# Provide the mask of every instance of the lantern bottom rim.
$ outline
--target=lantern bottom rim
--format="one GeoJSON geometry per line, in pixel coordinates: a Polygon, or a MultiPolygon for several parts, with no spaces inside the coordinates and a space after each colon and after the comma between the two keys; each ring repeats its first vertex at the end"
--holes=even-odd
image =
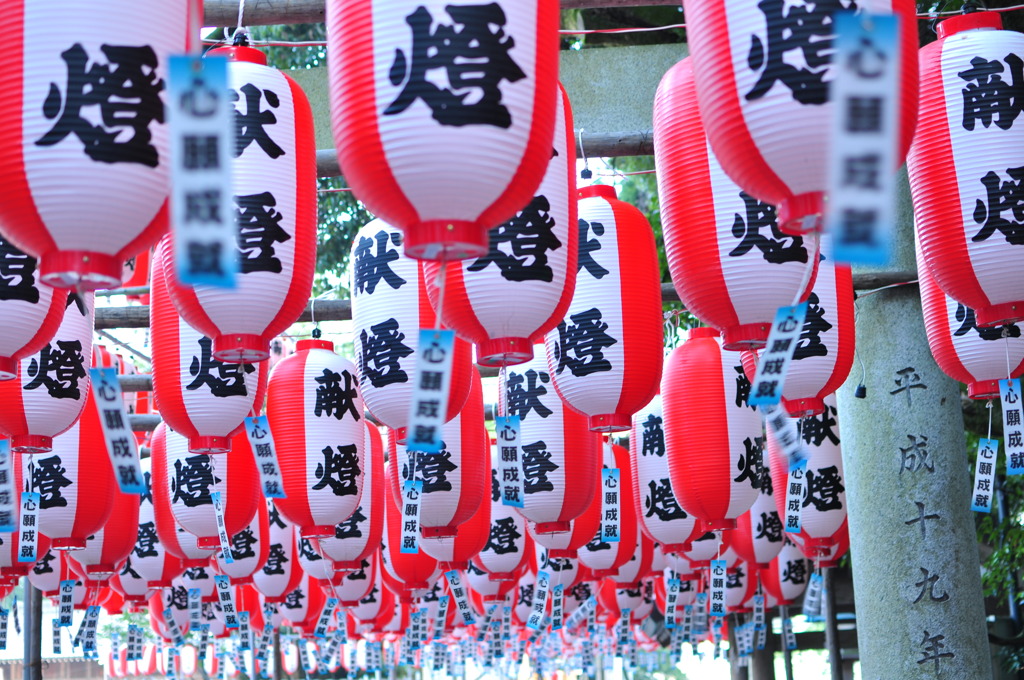
{"type": "Polygon", "coordinates": [[[332,560],[332,566],[335,571],[341,571],[352,572],[362,570],[362,560],[332,560]]]}
{"type": "Polygon", "coordinates": [[[164,579],[160,580],[147,581],[147,587],[153,589],[169,588],[173,586],[172,585],[171,580],[164,579]]]}
{"type": "Polygon", "coordinates": [[[209,558],[201,559],[197,559],[185,558],[181,561],[186,569],[199,568],[203,568],[209,565],[209,558]]]}
{"type": "Polygon", "coordinates": [[[335,529],[334,525],[314,525],[310,526],[303,526],[300,531],[300,536],[303,538],[325,538],[334,537],[335,533],[335,529]]]}
{"type": "Polygon", "coordinates": [[[55,288],[74,288],[81,291],[115,288],[121,285],[123,263],[118,257],[104,253],[85,251],[53,251],[40,257],[40,281],[55,288]]]}
{"type": "Polygon", "coordinates": [[[574,549],[549,549],[548,552],[551,559],[576,559],[578,556],[578,550],[574,549]]]}
{"type": "Polygon", "coordinates": [[[828,551],[835,545],[835,538],[831,536],[824,537],[806,537],[804,543],[804,549],[812,550],[818,555],[827,555],[828,551]],[[823,550],[825,552],[818,552],[823,550]]]}
{"type": "Polygon", "coordinates": [[[567,521],[556,521],[554,522],[540,522],[536,523],[534,529],[537,534],[553,534],[566,533],[571,530],[571,522],[567,521]]]}
{"type": "Polygon", "coordinates": [[[116,566],[110,563],[102,563],[98,564],[85,565],[86,574],[90,577],[99,577],[99,581],[103,581],[117,571],[116,566]]]}
{"type": "Polygon", "coordinates": [[[206,550],[217,550],[220,546],[220,542],[218,536],[203,536],[201,537],[197,537],[196,544],[199,549],[206,550]]]}
{"type": "Polygon", "coordinates": [[[249,585],[253,583],[253,579],[251,575],[247,576],[231,577],[230,581],[232,586],[236,586],[249,585]]]}
{"type": "Polygon", "coordinates": [[[425,538],[447,538],[457,536],[457,526],[437,526],[431,527],[425,526],[421,526],[421,535],[425,538]]]}
{"type": "Polygon", "coordinates": [[[86,538],[70,537],[56,537],[51,539],[51,549],[56,550],[80,550],[86,547],[86,538]]]}
{"type": "Polygon", "coordinates": [[[17,579],[28,574],[32,564],[26,563],[20,565],[16,565],[0,568],[0,577],[5,579],[9,578],[13,579],[17,579]]]}
{"type": "Polygon", "coordinates": [[[985,328],[1009,324],[1024,320],[1024,301],[1016,301],[975,308],[976,325],[980,328],[985,328]]]}
{"type": "Polygon", "coordinates": [[[735,519],[721,518],[719,519],[703,520],[703,526],[707,532],[736,529],[737,523],[735,519]]]}
{"type": "Polygon", "coordinates": [[[778,224],[781,231],[786,234],[798,236],[819,231],[822,226],[824,210],[824,193],[819,191],[793,195],[782,200],[778,206],[778,224]]]}
{"type": "Polygon", "coordinates": [[[661,547],[662,552],[666,555],[673,554],[680,554],[691,548],[686,542],[675,544],[676,543],[662,544],[661,547]]]}
{"type": "Polygon", "coordinates": [[[11,438],[11,446],[13,452],[20,453],[44,453],[52,451],[52,437],[41,435],[26,434],[24,435],[13,435],[11,438]]]}
{"type": "Polygon", "coordinates": [[[0,381],[11,380],[18,377],[19,371],[19,364],[18,360],[11,357],[0,357],[0,381]]]}
{"type": "Polygon", "coordinates": [[[495,573],[488,573],[488,580],[492,582],[505,582],[517,580],[517,576],[513,573],[501,572],[495,573]]]}
{"type": "Polygon", "coordinates": [[[429,220],[409,225],[402,229],[404,250],[405,255],[418,260],[449,261],[481,257],[489,253],[489,229],[475,222],[452,220],[429,220]]]}
{"type": "Polygon", "coordinates": [[[220,361],[230,363],[256,363],[269,358],[269,341],[262,336],[253,334],[230,333],[216,336],[213,340],[213,357],[220,361]]]}
{"type": "Polygon", "coordinates": [[[438,563],[442,571],[443,572],[454,571],[466,571],[469,567],[469,560],[455,560],[438,563]]]}
{"type": "Polygon", "coordinates": [[[991,380],[982,380],[969,382],[967,388],[969,398],[977,400],[984,400],[996,398],[1000,396],[999,379],[993,379],[991,380]]]}
{"type": "Polygon", "coordinates": [[[532,343],[529,338],[515,337],[505,337],[503,338],[490,339],[476,344],[477,358],[476,363],[481,366],[496,367],[517,365],[531,361],[534,356],[532,343]]]}
{"type": "Polygon", "coordinates": [[[790,417],[807,417],[819,415],[824,412],[825,406],[824,402],[821,398],[815,397],[790,400],[785,400],[785,407],[790,417]]]}
{"type": "Polygon", "coordinates": [[[603,414],[590,416],[589,423],[589,427],[590,431],[608,433],[626,431],[630,430],[632,426],[631,420],[631,416],[624,414],[603,414]]]}
{"type": "Polygon", "coordinates": [[[188,438],[189,453],[215,454],[228,453],[231,451],[231,441],[229,437],[221,436],[198,436],[188,438]]]}
{"type": "Polygon", "coordinates": [[[725,328],[723,334],[723,349],[730,351],[739,351],[760,349],[765,347],[771,327],[771,322],[742,324],[725,328]]]}

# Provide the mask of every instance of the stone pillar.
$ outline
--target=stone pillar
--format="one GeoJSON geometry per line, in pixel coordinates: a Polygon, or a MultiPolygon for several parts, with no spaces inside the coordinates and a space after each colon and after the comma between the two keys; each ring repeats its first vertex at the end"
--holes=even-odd
{"type": "MultiPolygon", "coordinates": [[[[860,660],[865,680],[935,678],[977,680],[992,679],[974,522],[970,506],[971,477],[968,468],[959,384],[942,374],[931,356],[926,339],[917,285],[906,285],[865,296],[858,301],[857,342],[860,361],[865,372],[866,399],[854,397],[863,370],[855,363],[850,379],[837,394],[848,507],[860,660]]],[[[909,218],[905,211],[900,230],[905,253],[909,218]]]]}

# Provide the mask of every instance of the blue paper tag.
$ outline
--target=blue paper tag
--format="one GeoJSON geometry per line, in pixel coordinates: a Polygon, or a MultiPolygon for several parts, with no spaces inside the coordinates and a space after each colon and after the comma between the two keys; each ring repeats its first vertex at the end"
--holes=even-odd
{"type": "Polygon", "coordinates": [[[620,541],[620,524],[621,520],[620,503],[621,496],[620,491],[620,470],[616,468],[603,468],[602,473],[602,512],[600,528],[600,537],[602,543],[616,543],[620,541]]]}
{"type": "Polygon", "coordinates": [[[757,370],[748,400],[749,406],[771,406],[781,402],[786,375],[804,326],[808,304],[805,302],[792,307],[779,307],[766,344],[759,358],[757,370]]]}
{"type": "Polygon", "coordinates": [[[407,429],[406,447],[410,450],[423,453],[440,453],[443,449],[443,428],[446,418],[455,340],[454,332],[450,330],[421,329],[419,333],[419,345],[416,359],[414,384],[407,429]]]}
{"type": "Polygon", "coordinates": [[[974,480],[972,492],[972,511],[986,513],[991,512],[995,481],[995,475],[998,459],[999,441],[994,439],[980,439],[977,453],[974,480]]]}
{"type": "Polygon", "coordinates": [[[263,494],[265,498],[286,498],[283,485],[283,479],[280,469],[273,437],[271,433],[268,416],[263,415],[256,417],[245,417],[245,427],[248,439],[252,448],[256,464],[260,477],[263,494]]]}
{"type": "Polygon", "coordinates": [[[499,416],[495,418],[495,433],[498,451],[501,501],[503,505],[520,508],[524,507],[523,473],[520,455],[520,443],[521,419],[519,415],[512,416],[499,416]]]}
{"type": "Polygon", "coordinates": [[[999,380],[1004,432],[1004,441],[1007,464],[1007,475],[1024,474],[1024,423],[1021,384],[1020,379],[999,380]]]}

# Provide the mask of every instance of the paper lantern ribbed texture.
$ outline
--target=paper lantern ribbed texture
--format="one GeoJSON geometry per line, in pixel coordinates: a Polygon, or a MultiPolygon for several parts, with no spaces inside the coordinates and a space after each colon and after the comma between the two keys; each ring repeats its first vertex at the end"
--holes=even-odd
{"type": "Polygon", "coordinates": [[[602,491],[600,474],[592,475],[594,487],[592,491],[591,500],[581,514],[569,521],[567,530],[553,533],[549,532],[539,533],[535,522],[527,521],[528,530],[530,535],[537,544],[548,550],[552,558],[577,558],[579,549],[591,541],[599,528],[602,515],[602,491]]]}
{"type": "Polygon", "coordinates": [[[333,352],[333,343],[314,339],[298,341],[296,353],[282,360],[272,371],[268,389],[267,412],[275,443],[287,498],[277,499],[275,504],[279,511],[299,528],[301,535],[308,538],[333,536],[335,525],[348,519],[359,506],[363,480],[364,458],[364,408],[359,389],[359,376],[353,363],[333,352]]]}
{"type": "Polygon", "coordinates": [[[780,226],[791,234],[820,229],[825,198],[832,113],[829,91],[834,34],[830,13],[851,7],[863,12],[900,15],[899,147],[896,165],[900,165],[915,131],[918,91],[916,50],[918,45],[916,10],[914,0],[866,0],[827,3],[804,0],[791,3],[751,3],[746,0],[684,0],[687,27],[702,118],[706,121],[709,140],[725,171],[750,195],[778,207],[780,226]]]}
{"type": "MultiPolygon", "coordinates": [[[[92,293],[71,293],[66,295],[66,305],[61,323],[52,339],[38,352],[21,360],[18,378],[0,382],[0,400],[5,406],[0,412],[0,430],[11,437],[12,451],[24,453],[43,453],[51,450],[52,438],[70,429],[79,419],[92,388],[88,370],[90,364],[94,318],[94,297],[92,293]]],[[[57,296],[64,297],[64,293],[58,291],[57,296]]]]}
{"type": "Polygon", "coordinates": [[[305,95],[289,75],[267,66],[265,55],[258,50],[246,47],[213,48],[207,55],[229,57],[228,80],[236,106],[235,156],[231,162],[232,185],[239,228],[237,240],[240,266],[234,289],[204,285],[182,286],[173,275],[166,281],[177,311],[191,326],[213,340],[213,355],[220,360],[249,363],[269,358],[269,342],[288,328],[304,309],[310,295],[315,266],[317,209],[315,145],[312,113],[305,95]],[[253,118],[263,124],[242,123],[253,118]]]}
{"type": "MultiPolygon", "coordinates": [[[[131,564],[131,557],[129,556],[120,572],[112,576],[108,581],[110,587],[122,596],[127,604],[133,607],[146,601],[150,593],[150,589],[145,579],[135,574],[131,564]]],[[[43,579],[34,579],[31,572],[29,578],[37,588],[41,589],[38,581],[43,579]]],[[[59,579],[59,575],[55,577],[51,574],[47,574],[46,579],[52,578],[59,579]]],[[[59,580],[53,584],[56,591],[59,587],[59,580]]]]}
{"type": "Polygon", "coordinates": [[[82,418],[65,433],[54,438],[51,452],[21,457],[15,463],[21,465],[21,475],[25,490],[41,494],[37,519],[39,531],[51,539],[51,546],[57,550],[77,550],[85,547],[86,539],[104,526],[110,515],[117,487],[107,451],[98,409],[90,393],[82,418]]]}
{"type": "Polygon", "coordinates": [[[633,413],[649,402],[657,392],[663,357],[663,321],[658,257],[652,228],[641,212],[634,207],[617,199],[615,187],[594,185],[578,189],[580,230],[577,282],[572,300],[562,321],[545,338],[550,375],[560,397],[572,408],[589,416],[590,429],[607,432],[629,430],[633,413]]]}
{"type": "MultiPolygon", "coordinates": [[[[566,92],[559,86],[560,93],[552,156],[542,183],[532,200],[507,221],[489,230],[489,252],[480,258],[447,264],[443,322],[476,346],[476,362],[482,365],[510,365],[530,361],[534,344],[561,321],[571,301],[575,287],[579,233],[576,196],[575,143],[571,107],[566,92]]],[[[427,287],[432,303],[439,304],[439,291],[436,282],[440,264],[424,263],[427,287]]]]}
{"type": "Polygon", "coordinates": [[[115,486],[110,491],[113,500],[109,516],[102,526],[87,538],[84,549],[75,550],[71,558],[71,567],[83,577],[95,580],[105,580],[121,569],[124,562],[135,546],[138,530],[139,500],[137,495],[121,493],[115,486]]]}
{"type": "Polygon", "coordinates": [[[169,239],[164,238],[154,251],[150,309],[152,353],[152,378],[157,406],[164,422],[174,431],[187,438],[189,451],[196,453],[222,453],[229,450],[232,435],[240,431],[243,419],[259,409],[266,386],[267,374],[266,361],[258,365],[225,363],[213,357],[213,341],[192,328],[179,315],[168,293],[165,276],[174,276],[169,239]]]}
{"type": "Polygon", "coordinates": [[[761,458],[763,449],[762,422],[757,412],[746,404],[749,382],[744,375],[739,354],[724,351],[713,329],[699,328],[691,331],[689,339],[672,353],[668,359],[662,385],[664,423],[671,484],[681,507],[704,521],[705,530],[734,528],[736,519],[750,508],[757,496],[762,474],[761,458]]]}
{"type": "Polygon", "coordinates": [[[502,414],[521,417],[520,448],[523,470],[523,507],[518,510],[526,519],[536,523],[537,533],[560,533],[568,530],[570,521],[583,513],[592,500],[589,492],[599,484],[601,455],[599,435],[588,433],[587,418],[566,405],[555,391],[544,352],[535,346],[535,358],[527,363],[504,370],[498,387],[502,414]]]}
{"type": "Polygon", "coordinates": [[[948,18],[937,26],[939,39],[920,50],[921,105],[918,129],[907,162],[915,213],[915,224],[924,261],[946,294],[974,310],[978,327],[989,327],[1024,319],[1024,285],[1017,273],[1024,244],[1015,212],[1003,215],[1015,205],[1002,194],[1018,179],[1019,155],[1016,150],[1024,143],[1024,123],[1016,126],[1017,112],[1010,99],[982,100],[967,95],[996,82],[996,73],[1012,73],[1017,55],[1024,51],[1024,36],[1015,31],[1003,31],[999,13],[981,12],[948,18]]]}
{"type": "Polygon", "coordinates": [[[497,446],[493,443],[490,447],[490,468],[489,497],[483,501],[490,506],[490,525],[486,543],[473,561],[477,566],[485,571],[490,579],[496,581],[513,581],[528,560],[528,549],[532,543],[526,525],[526,521],[513,507],[502,502],[501,486],[499,473],[501,468],[497,446]]]}
{"type": "MultiPolygon", "coordinates": [[[[21,531],[14,531],[0,548],[0,580],[16,580],[29,574],[38,561],[19,561],[22,542],[22,535],[21,531]]],[[[50,540],[44,535],[38,532],[37,537],[36,554],[39,559],[43,558],[50,549],[50,540]]]]}
{"type": "Polygon", "coordinates": [[[684,550],[694,529],[696,518],[681,508],[677,500],[670,478],[664,426],[662,397],[657,395],[633,416],[633,425],[630,435],[630,460],[635,488],[634,495],[643,532],[659,544],[664,552],[678,552],[684,550]]]}
{"type": "Polygon", "coordinates": [[[367,595],[360,599],[359,603],[353,606],[350,611],[351,618],[357,623],[369,623],[377,616],[384,607],[390,606],[393,595],[383,584],[381,573],[382,569],[378,556],[375,576],[372,580],[372,586],[367,595]]]}
{"type": "Polygon", "coordinates": [[[735,349],[764,346],[777,309],[807,295],[813,278],[815,240],[783,234],[778,227],[775,207],[750,196],[730,179],[709,145],[698,108],[692,56],[677,63],[664,76],[656,93],[654,111],[655,156],[666,253],[671,275],[681,300],[700,320],[723,331],[726,348],[735,349]]]}
{"type": "MultiPolygon", "coordinates": [[[[765,479],[771,485],[774,480],[767,474],[762,476],[762,488],[750,509],[738,518],[736,528],[730,531],[730,546],[742,560],[759,568],[764,568],[782,549],[784,529],[773,493],[766,493],[765,479]]],[[[785,495],[786,486],[779,486],[779,493],[785,495]]]]}
{"type": "Polygon", "coordinates": [[[556,111],[558,56],[558,6],[538,0],[500,0],[483,6],[460,0],[332,0],[327,6],[332,126],[345,179],[369,210],[405,232],[407,255],[422,259],[458,259],[486,254],[488,230],[511,217],[534,197],[550,158],[556,111]],[[448,77],[435,81],[433,70],[444,69],[448,77]]]}
{"type": "Polygon", "coordinates": [[[333,586],[331,596],[339,598],[339,607],[351,607],[356,605],[361,599],[369,594],[374,586],[377,567],[377,561],[375,555],[370,554],[369,558],[360,561],[360,568],[355,570],[349,570],[338,583],[333,586]]]}
{"type": "MultiPolygon", "coordinates": [[[[441,535],[431,537],[424,535],[420,541],[420,550],[438,560],[439,566],[445,572],[454,569],[465,571],[469,566],[470,561],[480,553],[488,542],[491,523],[491,505],[487,497],[491,482],[487,476],[481,476],[479,480],[474,482],[484,498],[470,518],[458,526],[456,534],[447,536],[441,535]]],[[[426,496],[422,494],[421,501],[426,496]]]]}
{"type": "Polygon", "coordinates": [[[465,572],[466,581],[472,593],[480,596],[482,602],[486,603],[497,602],[504,602],[508,594],[512,591],[516,584],[516,579],[508,580],[492,580],[489,573],[478,567],[475,561],[470,563],[468,568],[465,572]]]}
{"type": "MultiPolygon", "coordinates": [[[[801,544],[808,553],[814,555],[824,554],[836,539],[836,533],[848,518],[839,424],[834,395],[825,399],[826,408],[821,414],[799,420],[800,433],[809,456],[805,473],[805,489],[801,510],[801,544]]],[[[788,460],[769,427],[768,438],[768,455],[773,488],[780,490],[774,501],[780,517],[785,517],[786,495],[783,490],[787,489],[789,473],[788,460]]]]}
{"type": "MultiPolygon", "coordinates": [[[[578,558],[582,564],[592,570],[596,577],[614,576],[621,567],[639,550],[640,536],[639,521],[636,504],[632,496],[635,492],[628,452],[624,447],[605,442],[603,446],[601,469],[619,469],[618,504],[618,522],[614,523],[619,535],[619,542],[607,542],[603,540],[599,529],[587,544],[578,550],[578,558]]],[[[648,549],[647,565],[649,568],[650,554],[648,549]]]]}
{"type": "Polygon", "coordinates": [[[269,556],[270,540],[267,502],[261,498],[257,504],[257,511],[249,524],[238,532],[230,536],[232,562],[226,562],[220,549],[214,553],[214,560],[218,573],[228,575],[233,585],[246,585],[254,583],[253,575],[263,567],[269,556]]]}
{"type": "Polygon", "coordinates": [[[155,514],[156,532],[159,540],[164,549],[172,555],[181,559],[186,569],[192,569],[209,565],[212,554],[210,548],[200,548],[198,544],[199,538],[184,529],[175,519],[171,512],[159,512],[155,514]]]}
{"type": "MultiPolygon", "coordinates": [[[[159,539],[156,526],[155,485],[159,482],[149,469],[153,457],[143,461],[144,475],[149,493],[140,497],[139,520],[139,529],[135,544],[120,574],[120,580],[127,594],[129,581],[133,579],[152,588],[162,588],[171,586],[171,581],[183,573],[185,566],[180,558],[167,551],[159,539]]],[[[132,592],[137,592],[137,588],[132,588],[132,592]]]]}
{"type": "Polygon", "coordinates": [[[391,485],[390,490],[396,503],[402,503],[402,486],[405,481],[424,481],[420,499],[420,529],[424,537],[454,536],[459,526],[468,521],[487,500],[489,472],[488,436],[485,427],[482,389],[480,375],[473,370],[470,393],[460,413],[442,427],[442,450],[438,454],[414,452],[396,444],[394,435],[389,431],[389,459],[391,485]]]}
{"type": "Polygon", "coordinates": [[[303,572],[298,563],[293,525],[281,515],[271,503],[268,516],[268,557],[262,568],[253,575],[253,584],[267,602],[279,603],[296,588],[303,572]]]}
{"type": "MultiPolygon", "coordinates": [[[[414,593],[429,588],[438,571],[437,560],[420,550],[416,553],[401,553],[401,538],[402,516],[393,494],[384,493],[385,515],[385,529],[382,535],[381,564],[384,568],[385,584],[400,596],[408,598],[414,593]],[[388,576],[392,582],[388,582],[388,576]]],[[[386,485],[390,485],[390,469],[385,473],[386,485]]]]}
{"type": "MultiPolygon", "coordinates": [[[[418,262],[402,254],[403,233],[380,220],[373,220],[363,227],[354,237],[351,258],[353,269],[351,288],[352,319],[356,353],[359,358],[361,391],[367,407],[377,420],[396,432],[400,442],[405,442],[405,428],[414,392],[414,376],[420,328],[435,328],[437,316],[429,301],[423,273],[418,262]]],[[[466,341],[456,338],[446,418],[450,420],[461,410],[470,389],[470,377],[473,370],[471,348],[466,341]]]]}
{"type": "Polygon", "coordinates": [[[333,536],[317,539],[316,546],[319,553],[327,559],[332,560],[334,571],[348,571],[361,569],[362,562],[378,550],[383,529],[383,494],[389,491],[384,488],[384,458],[382,438],[378,426],[368,423],[365,428],[365,466],[363,472],[363,484],[360,504],[349,518],[335,526],[333,536]]]}
{"type": "Polygon", "coordinates": [[[157,514],[163,522],[170,518],[196,537],[198,546],[210,550],[219,548],[217,521],[212,493],[220,493],[226,531],[230,537],[248,526],[262,501],[253,454],[245,434],[236,435],[232,443],[232,451],[220,456],[189,453],[187,439],[172,431],[162,422],[152,434],[152,467],[153,501],[157,514]]]}
{"type": "Polygon", "coordinates": [[[0,178],[5,189],[0,205],[0,230],[22,250],[40,259],[41,280],[50,285],[88,290],[120,286],[123,262],[155,241],[167,229],[167,204],[170,177],[169,138],[164,113],[169,55],[185,52],[191,12],[202,12],[195,1],[185,0],[163,3],[158,7],[143,7],[129,0],[108,0],[86,4],[68,0],[42,4],[19,0],[6,7],[9,32],[0,61],[0,92],[9,104],[0,114],[0,178]]]}
{"type": "Polygon", "coordinates": [[[1024,342],[1021,325],[1013,324],[1003,327],[983,328],[978,325],[974,310],[946,295],[937,284],[929,265],[918,253],[918,277],[926,332],[930,349],[937,364],[948,376],[967,385],[968,396],[974,399],[987,399],[998,398],[1000,394],[998,381],[1007,378],[1007,364],[1010,368],[1010,377],[1020,377],[1024,372],[1024,342]]]}
{"type": "Polygon", "coordinates": [[[758,568],[739,561],[727,580],[726,587],[726,609],[731,613],[746,613],[750,611],[746,606],[746,602],[758,591],[758,568]]]}
{"type": "Polygon", "coordinates": [[[0,278],[0,322],[5,331],[0,337],[0,380],[12,380],[18,376],[18,361],[41,350],[56,333],[64,314],[65,294],[39,282],[37,259],[27,256],[6,239],[0,237],[0,271],[7,273],[0,278]]]}
{"type": "Polygon", "coordinates": [[[786,541],[778,556],[772,560],[767,569],[760,570],[761,583],[767,593],[776,598],[779,605],[786,606],[790,605],[800,598],[806,588],[811,572],[808,561],[797,546],[790,541],[786,541]]]}
{"type": "Polygon", "coordinates": [[[646,578],[651,570],[654,548],[654,542],[641,531],[638,531],[636,546],[634,550],[627,561],[619,567],[615,573],[607,577],[620,587],[636,587],[642,579],[646,578]]]}

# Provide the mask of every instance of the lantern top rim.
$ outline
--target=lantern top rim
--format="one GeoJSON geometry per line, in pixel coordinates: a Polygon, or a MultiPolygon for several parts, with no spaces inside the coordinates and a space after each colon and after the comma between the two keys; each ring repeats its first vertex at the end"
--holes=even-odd
{"type": "Polygon", "coordinates": [[[990,29],[998,30],[1004,28],[1001,17],[998,12],[984,11],[952,16],[937,25],[936,30],[939,39],[943,39],[967,30],[990,29]]]}
{"type": "Polygon", "coordinates": [[[721,332],[716,328],[708,326],[703,326],[690,329],[689,334],[689,339],[710,338],[716,338],[721,336],[721,332]]]}
{"type": "Polygon", "coordinates": [[[594,197],[600,197],[610,199],[617,199],[617,192],[614,186],[598,184],[588,186],[579,188],[577,192],[577,198],[582,199],[594,197]]]}
{"type": "Polygon", "coordinates": [[[265,66],[267,65],[267,58],[265,53],[258,49],[245,46],[229,46],[210,49],[205,56],[221,56],[226,57],[229,61],[240,62],[247,62],[265,66]]]}
{"type": "Polygon", "coordinates": [[[313,349],[319,349],[331,351],[334,351],[334,343],[331,341],[319,339],[303,339],[296,342],[296,351],[301,351],[313,349]]]}

